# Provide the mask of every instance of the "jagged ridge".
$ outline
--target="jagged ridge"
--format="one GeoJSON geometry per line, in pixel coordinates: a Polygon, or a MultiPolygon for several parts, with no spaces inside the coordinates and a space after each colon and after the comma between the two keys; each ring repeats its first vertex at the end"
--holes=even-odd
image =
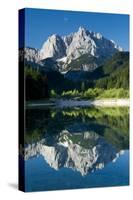
{"type": "MultiPolygon", "coordinates": [[[[80,26],[78,31],[67,36],[62,37],[56,34],[54,34],[47,39],[43,44],[41,49],[39,50],[32,48],[25,48],[24,51],[24,57],[25,61],[34,63],[38,63],[41,67],[43,64],[42,60],[50,58],[58,63],[58,67],[55,67],[55,70],[57,70],[61,72],[64,72],[72,69],[73,71],[73,66],[72,66],[74,59],[77,63],[77,61],[80,61],[76,59],[81,59],[83,55],[87,55],[87,59],[83,61],[82,65],[81,70],[84,70],[89,71],[94,69],[98,66],[99,62],[99,60],[101,61],[111,56],[117,52],[122,51],[123,51],[123,49],[117,45],[114,41],[107,39],[100,34],[101,33],[97,33],[90,31],[89,31],[82,27],[81,28],[80,26]],[[89,58],[94,61],[93,62],[89,62],[89,58]],[[72,67],[68,68],[68,65],[72,67]],[[94,60],[91,58],[95,58],[94,60]]],[[[21,50],[20,54],[21,58],[23,54],[21,50]]]]}

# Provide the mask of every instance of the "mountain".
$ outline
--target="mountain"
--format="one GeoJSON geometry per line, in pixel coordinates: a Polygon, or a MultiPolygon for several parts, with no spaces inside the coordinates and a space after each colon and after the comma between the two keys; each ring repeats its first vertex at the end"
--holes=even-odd
{"type": "Polygon", "coordinates": [[[40,65],[41,63],[41,70],[48,71],[58,71],[59,67],[57,62],[52,58],[48,58],[41,60],[40,65]]]}
{"type": "Polygon", "coordinates": [[[39,50],[34,48],[28,47],[24,48],[23,50],[23,48],[19,49],[19,57],[20,61],[23,61],[23,59],[28,63],[38,63],[40,60],[40,55],[39,50]]]}
{"type": "MultiPolygon", "coordinates": [[[[83,67],[82,60],[80,60],[76,62],[73,61],[73,68],[75,68],[78,70],[68,70],[68,71],[65,75],[65,77],[69,79],[77,82],[78,81],[88,81],[93,83],[90,85],[93,85],[97,87],[108,88],[112,87],[117,88],[129,88],[129,52],[118,52],[112,56],[104,61],[104,64],[102,64],[99,62],[98,62],[99,67],[95,69],[93,65],[91,65],[92,69],[93,70],[87,71],[89,70],[81,70],[81,67],[83,67]]],[[[92,63],[95,58],[95,62],[97,61],[97,58],[96,58],[92,57],[94,58],[90,58],[90,63],[92,63]]],[[[82,55],[83,59],[84,59],[86,55],[82,55]]]]}
{"type": "Polygon", "coordinates": [[[99,33],[94,33],[96,32],[89,31],[82,27],[81,28],[80,26],[78,31],[67,36],[61,37],[57,35],[53,35],[49,37],[47,41],[45,41],[40,51],[41,52],[40,56],[42,60],[48,57],[52,57],[55,59],[60,59],[64,61],[62,62],[69,63],[78,58],[82,55],[86,54],[97,57],[103,56],[107,57],[114,54],[114,53],[118,51],[122,51],[122,48],[121,48],[116,44],[112,41],[105,38],[99,33]],[[66,59],[63,58],[67,57],[66,58],[66,59]]]}
{"type": "MultiPolygon", "coordinates": [[[[101,87],[109,89],[110,88],[123,88],[128,89],[129,87],[129,52],[119,52],[117,53],[105,62],[105,64],[93,71],[91,75],[90,76],[94,78],[92,79],[95,79],[95,83],[96,87],[101,87]]],[[[87,78],[91,79],[89,77],[87,78]]]]}
{"type": "Polygon", "coordinates": [[[53,58],[55,60],[59,58],[61,58],[65,56],[66,54],[66,47],[64,42],[60,36],[59,35],[55,35],[55,34],[51,36],[47,39],[46,43],[45,41],[40,51],[40,58],[42,59],[49,58],[53,58]]]}
{"type": "Polygon", "coordinates": [[[87,30],[83,27],[79,27],[78,31],[69,35],[65,36],[60,36],[56,34],[54,34],[47,39],[43,44],[41,49],[39,50],[32,48],[28,48],[28,47],[23,50],[24,52],[20,51],[20,56],[24,54],[24,58],[26,62],[34,64],[39,64],[40,66],[44,66],[44,60],[47,59],[51,59],[56,62],[57,62],[57,66],[53,69],[59,71],[62,73],[66,72],[70,70],[77,70],[79,69],[83,71],[91,71],[98,67],[101,64],[108,58],[115,54],[117,52],[123,51],[123,49],[117,45],[114,41],[107,39],[99,33],[94,32],[87,30]]]}
{"type": "Polygon", "coordinates": [[[122,70],[128,66],[129,66],[129,52],[119,52],[115,54],[105,61],[105,63],[95,70],[92,74],[95,76],[97,76],[97,78],[101,78],[101,76],[105,76],[104,77],[112,74],[117,71],[122,70]]]}

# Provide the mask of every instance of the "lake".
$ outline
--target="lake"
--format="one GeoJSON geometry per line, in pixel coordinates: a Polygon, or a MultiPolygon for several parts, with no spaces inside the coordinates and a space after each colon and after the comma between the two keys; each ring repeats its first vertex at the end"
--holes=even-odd
{"type": "Polygon", "coordinates": [[[42,191],[53,190],[68,189],[85,188],[129,185],[129,108],[125,107],[105,108],[104,107],[100,108],[86,107],[82,108],[76,107],[75,108],[57,109],[53,107],[38,107],[30,108],[26,109],[26,129],[24,138],[25,140],[24,154],[25,166],[25,191],[29,192],[32,191],[42,191]]]}

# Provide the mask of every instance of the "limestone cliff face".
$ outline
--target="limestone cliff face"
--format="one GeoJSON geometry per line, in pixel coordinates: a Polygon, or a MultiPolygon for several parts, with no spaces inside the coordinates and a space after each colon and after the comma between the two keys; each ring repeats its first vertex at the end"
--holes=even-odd
{"type": "MultiPolygon", "coordinates": [[[[40,61],[47,59],[51,59],[57,62],[58,62],[59,70],[60,71],[62,72],[67,70],[67,67],[72,61],[77,59],[84,55],[88,57],[101,58],[107,58],[120,51],[123,51],[123,49],[117,45],[114,41],[107,39],[99,33],[94,32],[87,30],[83,27],[79,27],[78,31],[69,35],[65,36],[60,36],[56,34],[49,36],[47,40],[43,43],[42,47],[38,50],[33,48],[28,48],[28,47],[23,50],[24,52],[24,57],[26,62],[39,63],[42,67],[44,63],[40,61]]],[[[92,63],[83,63],[82,70],[87,70],[91,69],[93,64],[98,65],[94,62],[95,63],[90,62],[92,63]]],[[[93,66],[94,70],[97,66],[93,66]]],[[[20,55],[23,54],[21,50],[20,55]]],[[[68,70],[73,70],[72,68],[68,70]]]]}
{"type": "Polygon", "coordinates": [[[27,62],[35,63],[39,63],[40,59],[40,54],[38,49],[26,47],[27,48],[21,49],[19,51],[19,57],[20,61],[23,61],[23,59],[27,62]]]}
{"type": "Polygon", "coordinates": [[[113,54],[118,51],[122,51],[122,47],[121,49],[114,41],[104,38],[100,33],[96,33],[91,31],[89,31],[82,27],[81,28],[80,26],[78,31],[67,36],[62,37],[55,35],[50,36],[47,41],[45,41],[42,47],[40,52],[41,52],[40,56],[42,60],[43,59],[49,57],[54,57],[55,59],[60,58],[60,59],[66,57],[66,62],[70,62],[70,61],[79,57],[84,54],[87,54],[93,56],[109,56],[113,54]]]}
{"type": "Polygon", "coordinates": [[[60,36],[54,34],[53,36],[52,34],[51,38],[50,36],[46,42],[45,41],[40,51],[40,56],[41,60],[45,59],[46,58],[54,58],[56,61],[56,59],[64,57],[66,54],[66,47],[64,42],[60,36]]]}

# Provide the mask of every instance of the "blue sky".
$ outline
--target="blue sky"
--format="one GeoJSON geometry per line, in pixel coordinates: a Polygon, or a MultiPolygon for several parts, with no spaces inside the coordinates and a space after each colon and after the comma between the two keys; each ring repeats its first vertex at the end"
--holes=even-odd
{"type": "Polygon", "coordinates": [[[82,26],[89,30],[96,31],[94,32],[99,32],[105,37],[113,40],[123,48],[126,50],[129,50],[129,15],[117,14],[96,13],[88,12],[84,12],[62,11],[54,10],[32,9],[26,9],[25,14],[26,18],[25,19],[25,45],[31,47],[37,48],[39,49],[47,38],[49,36],[53,34],[66,35],[72,33],[70,32],[75,32],[78,30],[79,26],[82,26]]]}

